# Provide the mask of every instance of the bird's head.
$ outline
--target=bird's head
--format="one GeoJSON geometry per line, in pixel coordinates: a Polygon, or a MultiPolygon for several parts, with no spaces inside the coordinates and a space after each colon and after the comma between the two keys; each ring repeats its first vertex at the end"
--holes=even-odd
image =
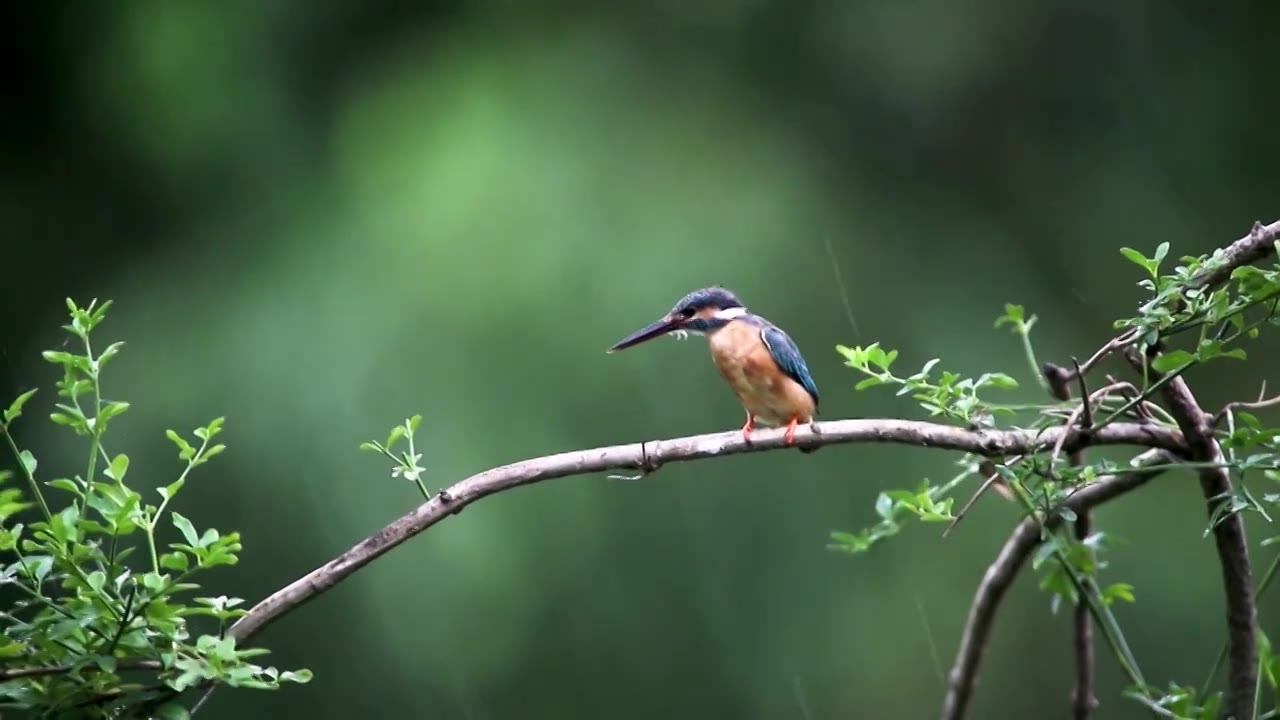
{"type": "Polygon", "coordinates": [[[625,349],[665,334],[684,333],[704,334],[723,326],[746,312],[744,305],[731,291],[717,286],[694,291],[681,298],[669,312],[657,320],[629,335],[609,349],[610,353],[625,349]]]}

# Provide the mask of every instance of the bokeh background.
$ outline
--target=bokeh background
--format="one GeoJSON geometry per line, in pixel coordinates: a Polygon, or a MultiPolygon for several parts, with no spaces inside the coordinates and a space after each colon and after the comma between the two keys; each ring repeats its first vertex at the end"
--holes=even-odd
{"type": "MultiPolygon", "coordinates": [[[[1015,337],[991,324],[1011,300],[1038,314],[1037,350],[1043,360],[1088,354],[1139,301],[1138,272],[1116,250],[1171,242],[1174,255],[1204,252],[1280,215],[1274,52],[1259,33],[1280,20],[1280,6],[1265,3],[895,2],[534,3],[141,0],[115,3],[15,3],[0,10],[7,89],[0,121],[0,389],[5,399],[56,376],[38,352],[62,344],[63,298],[116,300],[99,340],[129,343],[104,379],[107,395],[134,403],[110,447],[133,455],[131,478],[149,487],[171,480],[179,466],[162,432],[226,415],[228,452],[200,471],[176,504],[199,524],[243,531],[243,563],[206,577],[210,589],[255,600],[344,550],[416,504],[416,491],[357,445],[420,411],[428,486],[437,488],[494,465],[563,450],[739,427],[741,414],[698,342],[661,341],[615,356],[603,349],[695,287],[724,283],[794,335],[822,388],[825,417],[924,415],[890,391],[858,392],[834,346],[881,341],[908,372],[936,355],[958,372],[1008,371],[1024,383],[1010,398],[1040,399],[1015,337]]],[[[872,524],[877,492],[952,476],[953,456],[897,447],[847,446],[815,454],[773,453],[670,466],[640,483],[581,476],[494,496],[405,545],[259,636],[280,667],[312,667],[316,680],[278,693],[220,692],[202,714],[215,717],[632,718],[934,718],[974,586],[1018,515],[993,494],[945,541],[938,526],[914,526],[864,557],[828,552],[827,533],[872,524]]],[[[1140,604],[1117,609],[1150,679],[1200,683],[1220,642],[1224,622],[1216,563],[1195,481],[1171,476],[1099,513],[1100,527],[1127,541],[1110,554],[1106,578],[1134,583],[1140,604]]],[[[973,709],[973,718],[1065,717],[1070,678],[1069,624],[1027,574],[1018,581],[997,626],[973,709]]],[[[39,421],[54,396],[44,392],[19,429],[49,473],[74,472],[84,449],[39,421]]],[[[1190,376],[1207,404],[1251,394],[1274,369],[1263,356],[1248,365],[1190,376]]],[[[1135,717],[1113,661],[1100,656],[1098,719],[1135,717]]],[[[1250,519],[1253,541],[1277,532],[1250,519]]],[[[1278,614],[1263,604],[1264,625],[1275,633],[1278,614]]]]}

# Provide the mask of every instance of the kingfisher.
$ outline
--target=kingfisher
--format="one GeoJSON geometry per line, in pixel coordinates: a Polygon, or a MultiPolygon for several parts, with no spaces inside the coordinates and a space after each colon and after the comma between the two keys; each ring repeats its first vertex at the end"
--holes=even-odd
{"type": "MultiPolygon", "coordinates": [[[[742,428],[743,439],[748,441],[756,424],[787,428],[783,443],[792,445],[797,424],[814,422],[819,403],[819,391],[796,344],[785,332],[766,319],[749,311],[733,292],[717,286],[693,291],[683,297],[662,317],[622,339],[606,352],[614,353],[666,334],[682,338],[694,333],[706,337],[713,362],[744,408],[747,420],[742,428]]],[[[804,452],[813,452],[816,448],[800,448],[804,452]]]]}

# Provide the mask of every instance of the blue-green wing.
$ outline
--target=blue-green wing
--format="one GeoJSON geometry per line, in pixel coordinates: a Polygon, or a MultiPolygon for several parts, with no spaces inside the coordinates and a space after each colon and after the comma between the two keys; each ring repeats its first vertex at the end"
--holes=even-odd
{"type": "Polygon", "coordinates": [[[800,384],[811,395],[816,405],[819,401],[819,394],[818,389],[796,344],[786,333],[777,327],[767,326],[762,328],[761,335],[762,339],[774,360],[785,374],[800,384]]]}

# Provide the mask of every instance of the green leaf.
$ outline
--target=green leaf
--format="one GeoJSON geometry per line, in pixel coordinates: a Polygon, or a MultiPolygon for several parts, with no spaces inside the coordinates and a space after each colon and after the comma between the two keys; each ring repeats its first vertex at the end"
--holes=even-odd
{"type": "Polygon", "coordinates": [[[73,503],[59,513],[55,514],[50,521],[50,528],[53,534],[60,542],[69,544],[77,541],[79,537],[78,522],[80,518],[79,506],[73,503]]]}
{"type": "Polygon", "coordinates": [[[105,573],[99,570],[95,570],[87,576],[87,581],[90,588],[96,592],[100,592],[105,584],[106,578],[105,573]]]}
{"type": "Polygon", "coordinates": [[[37,392],[38,388],[33,388],[17,397],[3,413],[5,423],[7,424],[11,422],[22,414],[22,409],[26,402],[37,392]]]}
{"type": "MultiPolygon", "coordinates": [[[[170,687],[177,692],[181,692],[194,685],[205,677],[203,670],[197,667],[192,667],[188,666],[177,678],[167,681],[170,687]]],[[[175,664],[181,664],[181,660],[180,662],[175,664]]]]}
{"type": "Polygon", "coordinates": [[[190,561],[188,555],[180,551],[171,553],[167,553],[160,556],[159,561],[161,566],[167,569],[184,572],[190,568],[190,561]]]}
{"type": "Polygon", "coordinates": [[[884,493],[880,493],[877,498],[875,505],[875,509],[878,515],[885,519],[889,519],[893,517],[894,500],[884,493]]]}
{"type": "Polygon", "coordinates": [[[189,460],[195,455],[195,448],[191,446],[188,442],[172,429],[166,429],[165,433],[166,437],[174,443],[179,449],[179,457],[183,460],[189,460]]]}
{"type": "Polygon", "coordinates": [[[47,361],[54,364],[69,365],[74,362],[74,356],[70,353],[62,351],[44,351],[41,356],[47,361]]]}
{"type": "Polygon", "coordinates": [[[406,429],[403,425],[395,426],[390,432],[387,440],[384,444],[384,447],[389,451],[397,441],[405,435],[406,429]]]}
{"type": "MultiPolygon", "coordinates": [[[[153,593],[159,592],[165,585],[166,581],[166,577],[154,572],[150,572],[142,575],[142,583],[145,588],[153,593]]],[[[158,603],[153,603],[149,606],[149,610],[158,607],[158,603]]]]}
{"type": "Polygon", "coordinates": [[[1022,323],[1025,317],[1025,310],[1023,306],[1014,304],[1004,304],[1005,314],[997,319],[994,326],[998,328],[1005,324],[1012,324],[1016,326],[1022,323]]]}
{"type": "Polygon", "coordinates": [[[1018,382],[1012,377],[1004,373],[991,373],[984,376],[988,384],[1001,389],[1015,389],[1019,387],[1018,382]]]}
{"type": "Polygon", "coordinates": [[[185,485],[185,479],[179,478],[178,480],[164,487],[157,488],[157,492],[161,495],[162,499],[168,500],[175,496],[178,491],[185,485]]]}
{"type": "Polygon", "coordinates": [[[20,656],[26,653],[29,649],[27,645],[23,643],[11,640],[7,638],[3,638],[0,642],[0,658],[11,658],[20,656]]]}
{"type": "Polygon", "coordinates": [[[25,560],[25,565],[34,577],[37,585],[43,582],[44,579],[52,569],[53,558],[46,555],[40,556],[28,556],[25,560]]]}
{"type": "Polygon", "coordinates": [[[219,434],[225,421],[225,417],[219,417],[212,420],[205,428],[207,437],[211,438],[219,434]]]}
{"type": "Polygon", "coordinates": [[[84,496],[81,488],[72,480],[65,478],[60,478],[44,483],[48,486],[69,491],[79,496],[84,496]]]}
{"type": "Polygon", "coordinates": [[[1122,247],[1120,251],[1123,256],[1146,270],[1150,274],[1154,277],[1156,264],[1134,249],[1126,247],[1122,247]]]}
{"type": "Polygon", "coordinates": [[[1170,245],[1167,241],[1159,244],[1156,249],[1154,257],[1154,263],[1157,267],[1162,262],[1167,255],[1170,245]]]}
{"type": "Polygon", "coordinates": [[[175,702],[162,705],[154,711],[153,716],[157,720],[188,720],[191,716],[188,710],[181,704],[175,702]]]}
{"type": "Polygon", "coordinates": [[[280,674],[279,679],[282,682],[292,682],[305,684],[311,681],[313,677],[313,673],[309,669],[303,668],[296,671],[285,671],[280,674]]]}
{"type": "Polygon", "coordinates": [[[171,512],[173,525],[179,530],[188,544],[194,546],[198,545],[199,536],[195,528],[189,519],[175,511],[171,512]]]}
{"type": "Polygon", "coordinates": [[[109,466],[104,470],[104,474],[108,477],[118,482],[122,482],[129,466],[129,458],[124,454],[118,454],[111,462],[109,466]]]}
{"type": "Polygon", "coordinates": [[[1131,584],[1125,583],[1115,583],[1110,585],[1103,591],[1102,595],[1104,603],[1109,604],[1116,600],[1121,600],[1130,603],[1135,603],[1135,597],[1133,592],[1134,588],[1131,584]]]}
{"type": "Polygon", "coordinates": [[[878,376],[870,376],[858,382],[855,386],[855,391],[860,391],[870,387],[884,384],[885,381],[878,376]]]}
{"type": "Polygon", "coordinates": [[[82,421],[63,413],[58,412],[50,413],[50,420],[57,424],[72,427],[76,427],[82,424],[82,421]]]}
{"type": "Polygon", "coordinates": [[[1210,695],[1205,701],[1201,709],[1200,717],[1207,720],[1219,717],[1219,709],[1221,705],[1223,697],[1223,693],[1219,691],[1210,695]]]}
{"type": "Polygon", "coordinates": [[[1184,350],[1172,350],[1157,357],[1151,362],[1151,367],[1158,372],[1165,373],[1173,371],[1188,363],[1192,362],[1196,360],[1196,356],[1191,353],[1184,350]]]}
{"type": "Polygon", "coordinates": [[[29,476],[34,476],[38,463],[34,455],[28,450],[22,450],[19,454],[20,460],[24,469],[29,476]]]}
{"type": "Polygon", "coordinates": [[[131,407],[129,403],[121,401],[113,401],[105,404],[102,408],[98,417],[98,422],[104,422],[125,412],[131,407]]]}
{"type": "Polygon", "coordinates": [[[100,367],[104,366],[109,360],[115,356],[124,345],[126,343],[118,341],[113,343],[105,348],[99,355],[97,359],[100,367]]]}

